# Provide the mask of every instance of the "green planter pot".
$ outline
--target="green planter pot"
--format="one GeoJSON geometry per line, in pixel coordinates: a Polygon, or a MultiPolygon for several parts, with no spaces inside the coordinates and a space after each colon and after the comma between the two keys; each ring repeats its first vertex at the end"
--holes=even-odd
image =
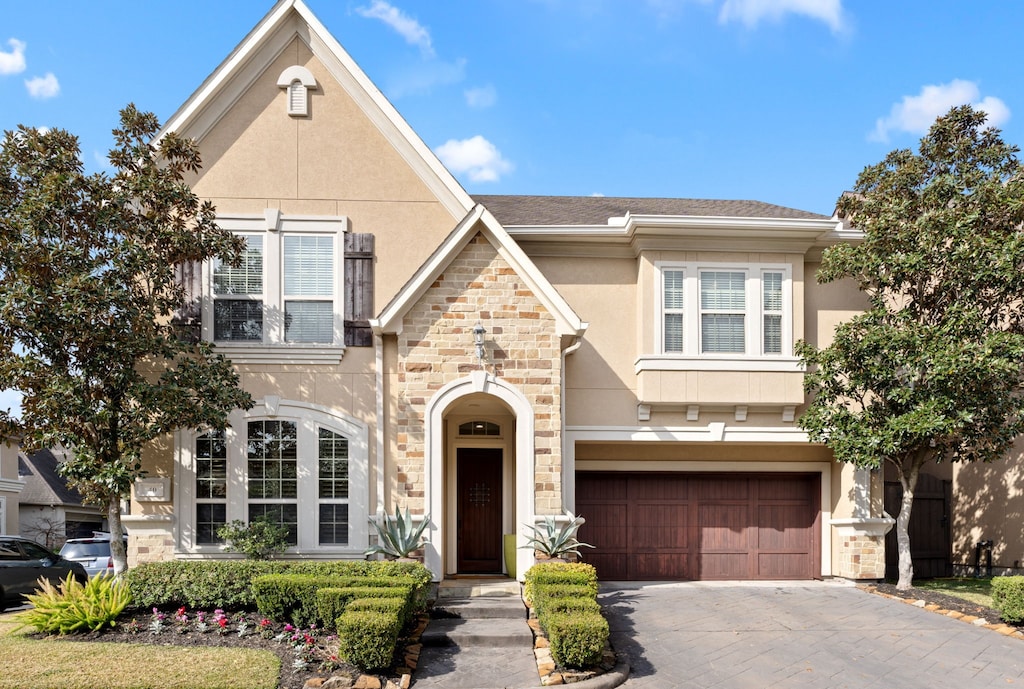
{"type": "Polygon", "coordinates": [[[504,556],[506,568],[509,577],[516,578],[516,557],[517,553],[516,542],[516,534],[505,534],[503,537],[503,542],[504,556]]]}

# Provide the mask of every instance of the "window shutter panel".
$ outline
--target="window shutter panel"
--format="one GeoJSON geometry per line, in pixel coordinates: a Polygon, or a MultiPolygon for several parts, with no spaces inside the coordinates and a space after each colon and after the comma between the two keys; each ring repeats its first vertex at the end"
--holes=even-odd
{"type": "Polygon", "coordinates": [[[373,287],[374,235],[345,233],[344,238],[344,330],[345,346],[372,346],[373,340],[368,320],[373,316],[374,302],[373,287]]]}
{"type": "Polygon", "coordinates": [[[194,262],[189,262],[175,265],[175,279],[182,288],[184,292],[182,303],[172,317],[172,325],[177,335],[181,340],[195,344],[199,342],[201,335],[201,264],[194,262]]]}

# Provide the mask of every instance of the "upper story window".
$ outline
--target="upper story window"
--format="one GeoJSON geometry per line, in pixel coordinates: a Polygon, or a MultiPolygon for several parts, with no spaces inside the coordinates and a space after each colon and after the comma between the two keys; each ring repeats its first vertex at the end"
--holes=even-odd
{"type": "Polygon", "coordinates": [[[318,347],[323,351],[346,344],[342,293],[344,282],[346,219],[342,217],[281,217],[277,211],[270,211],[264,216],[219,218],[219,225],[244,237],[246,244],[240,263],[234,266],[214,261],[210,264],[204,288],[203,336],[227,348],[233,360],[239,361],[260,346],[318,347]]]}
{"type": "Polygon", "coordinates": [[[791,356],[792,288],[789,265],[752,264],[740,265],[685,263],[663,263],[657,265],[660,278],[658,340],[661,354],[689,356],[727,357],[791,356]]]}

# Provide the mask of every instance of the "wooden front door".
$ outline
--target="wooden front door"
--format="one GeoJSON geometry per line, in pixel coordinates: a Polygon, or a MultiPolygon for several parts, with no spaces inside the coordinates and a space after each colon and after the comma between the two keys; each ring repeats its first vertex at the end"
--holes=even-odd
{"type": "Polygon", "coordinates": [[[498,448],[457,448],[457,455],[457,568],[459,573],[502,573],[502,450],[498,448]]]}

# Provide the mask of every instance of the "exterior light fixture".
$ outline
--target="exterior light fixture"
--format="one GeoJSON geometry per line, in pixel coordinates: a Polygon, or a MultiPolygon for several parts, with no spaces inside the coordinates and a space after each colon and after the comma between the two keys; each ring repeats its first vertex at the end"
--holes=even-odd
{"type": "Polygon", "coordinates": [[[479,320],[473,329],[474,340],[478,359],[482,361],[484,357],[484,336],[486,331],[479,320]]]}

